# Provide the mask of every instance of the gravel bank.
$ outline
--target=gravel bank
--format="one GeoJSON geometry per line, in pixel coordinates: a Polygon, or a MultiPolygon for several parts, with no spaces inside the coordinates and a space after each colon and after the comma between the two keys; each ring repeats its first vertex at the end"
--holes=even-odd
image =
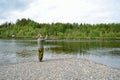
{"type": "Polygon", "coordinates": [[[120,80],[120,69],[117,69],[106,66],[99,64],[95,63],[91,61],[79,59],[61,59],[55,60],[56,59],[52,60],[45,60],[42,62],[32,61],[34,62],[28,62],[16,64],[4,66],[0,66],[0,80],[120,80]]]}

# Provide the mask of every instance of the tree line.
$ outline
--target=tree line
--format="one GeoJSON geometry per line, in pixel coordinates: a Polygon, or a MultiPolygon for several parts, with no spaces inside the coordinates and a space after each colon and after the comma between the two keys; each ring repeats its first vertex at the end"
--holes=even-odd
{"type": "Polygon", "coordinates": [[[42,33],[44,35],[49,35],[49,39],[120,39],[120,23],[101,24],[90,24],[80,23],[82,24],[74,23],[50,23],[52,24],[48,23],[39,23],[34,21],[30,19],[28,19],[22,18],[24,19],[19,19],[14,23],[6,22],[0,25],[0,38],[11,38],[12,35],[15,35],[16,38],[35,38],[38,33],[42,33]]]}

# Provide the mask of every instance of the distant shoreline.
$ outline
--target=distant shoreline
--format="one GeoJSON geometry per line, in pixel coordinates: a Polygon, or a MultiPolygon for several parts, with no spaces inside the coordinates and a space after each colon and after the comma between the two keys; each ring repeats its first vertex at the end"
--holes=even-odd
{"type": "MultiPolygon", "coordinates": [[[[63,39],[65,38],[61,39],[59,39],[55,38],[57,39],[48,38],[48,40],[120,40],[120,37],[116,38],[117,37],[113,38],[115,37],[103,37],[105,38],[97,37],[91,38],[85,37],[87,38],[74,39],[63,39]]],[[[33,39],[34,40],[38,38],[28,37],[13,37],[15,38],[9,37],[0,37],[0,39],[33,39]]]]}

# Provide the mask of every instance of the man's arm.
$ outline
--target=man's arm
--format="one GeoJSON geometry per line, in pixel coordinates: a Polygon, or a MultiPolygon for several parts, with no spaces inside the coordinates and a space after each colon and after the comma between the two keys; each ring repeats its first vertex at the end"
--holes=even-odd
{"type": "Polygon", "coordinates": [[[43,38],[46,40],[48,37],[48,35],[45,36],[47,37],[43,38]]]}

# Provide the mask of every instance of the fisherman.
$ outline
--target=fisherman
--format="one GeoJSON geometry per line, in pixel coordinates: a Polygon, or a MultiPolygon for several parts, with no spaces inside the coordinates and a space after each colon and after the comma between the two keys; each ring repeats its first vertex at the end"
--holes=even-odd
{"type": "Polygon", "coordinates": [[[44,42],[47,38],[47,34],[45,38],[43,38],[42,34],[39,33],[37,37],[38,38],[37,42],[38,40],[38,58],[40,62],[42,61],[44,52],[44,42]]]}

